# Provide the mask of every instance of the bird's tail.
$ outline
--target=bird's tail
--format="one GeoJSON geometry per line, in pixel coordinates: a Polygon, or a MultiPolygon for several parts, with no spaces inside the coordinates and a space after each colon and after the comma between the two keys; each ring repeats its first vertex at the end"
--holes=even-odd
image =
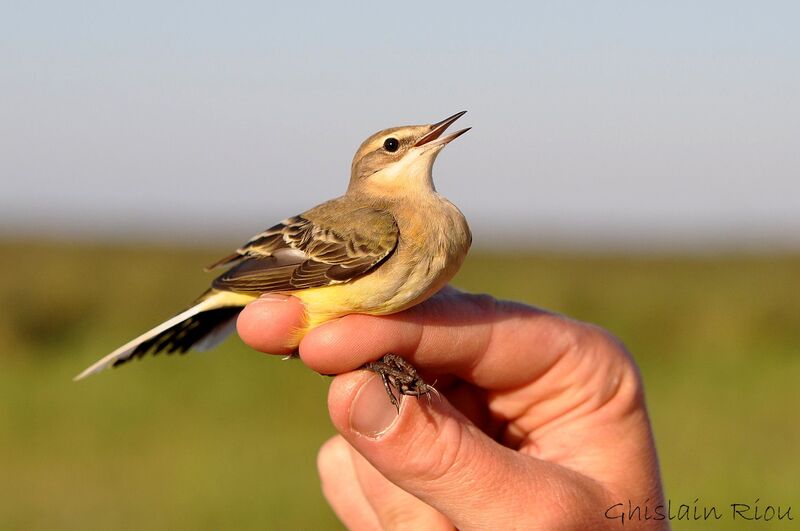
{"type": "Polygon", "coordinates": [[[110,367],[119,365],[136,357],[141,357],[151,351],[155,354],[164,351],[170,354],[175,352],[184,353],[191,348],[198,350],[208,350],[219,344],[234,330],[236,317],[244,306],[255,298],[254,296],[221,291],[209,290],[193,306],[125,344],[96,362],[73,379],[77,381],[110,367]]]}

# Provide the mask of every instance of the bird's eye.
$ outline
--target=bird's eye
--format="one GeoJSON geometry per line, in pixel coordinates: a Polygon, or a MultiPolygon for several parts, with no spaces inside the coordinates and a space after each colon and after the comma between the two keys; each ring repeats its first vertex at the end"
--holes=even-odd
{"type": "Polygon", "coordinates": [[[391,137],[386,139],[383,145],[384,149],[389,152],[396,152],[399,147],[399,141],[395,138],[391,137]]]}

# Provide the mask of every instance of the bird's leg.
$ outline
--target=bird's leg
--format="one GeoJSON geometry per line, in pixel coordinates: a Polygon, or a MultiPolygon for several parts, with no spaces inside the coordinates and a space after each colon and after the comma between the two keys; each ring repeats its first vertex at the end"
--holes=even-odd
{"type": "Polygon", "coordinates": [[[397,391],[398,395],[421,396],[436,391],[433,387],[424,382],[413,366],[397,355],[391,354],[386,354],[380,360],[365,364],[363,368],[374,372],[380,375],[392,404],[399,410],[399,402],[393,390],[397,391]]]}

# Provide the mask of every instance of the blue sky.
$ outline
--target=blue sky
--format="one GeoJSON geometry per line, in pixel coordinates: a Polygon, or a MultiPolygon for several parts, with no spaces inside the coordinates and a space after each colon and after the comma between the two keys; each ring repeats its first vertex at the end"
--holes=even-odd
{"type": "Polygon", "coordinates": [[[122,235],[143,239],[237,243],[275,221],[344,192],[354,149],[368,134],[388,126],[435,121],[465,108],[470,112],[460,121],[474,129],[440,155],[434,173],[439,191],[461,206],[475,230],[477,245],[517,239],[531,245],[681,247],[776,245],[800,247],[800,13],[793,2],[523,2],[498,5],[464,2],[281,3],[129,2],[5,2],[0,9],[0,232],[95,237],[122,235]]]}

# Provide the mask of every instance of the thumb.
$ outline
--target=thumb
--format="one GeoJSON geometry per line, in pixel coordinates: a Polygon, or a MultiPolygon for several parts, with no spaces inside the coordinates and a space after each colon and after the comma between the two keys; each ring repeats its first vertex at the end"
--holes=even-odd
{"type": "Polygon", "coordinates": [[[554,507],[545,505],[553,499],[546,491],[552,492],[554,476],[561,476],[560,467],[516,452],[497,443],[481,431],[442,397],[403,398],[399,416],[389,400],[380,377],[364,370],[335,377],[329,392],[329,409],[334,425],[350,445],[390,481],[443,513],[458,528],[512,528],[522,514],[528,514],[538,508],[550,512],[554,507]]]}

